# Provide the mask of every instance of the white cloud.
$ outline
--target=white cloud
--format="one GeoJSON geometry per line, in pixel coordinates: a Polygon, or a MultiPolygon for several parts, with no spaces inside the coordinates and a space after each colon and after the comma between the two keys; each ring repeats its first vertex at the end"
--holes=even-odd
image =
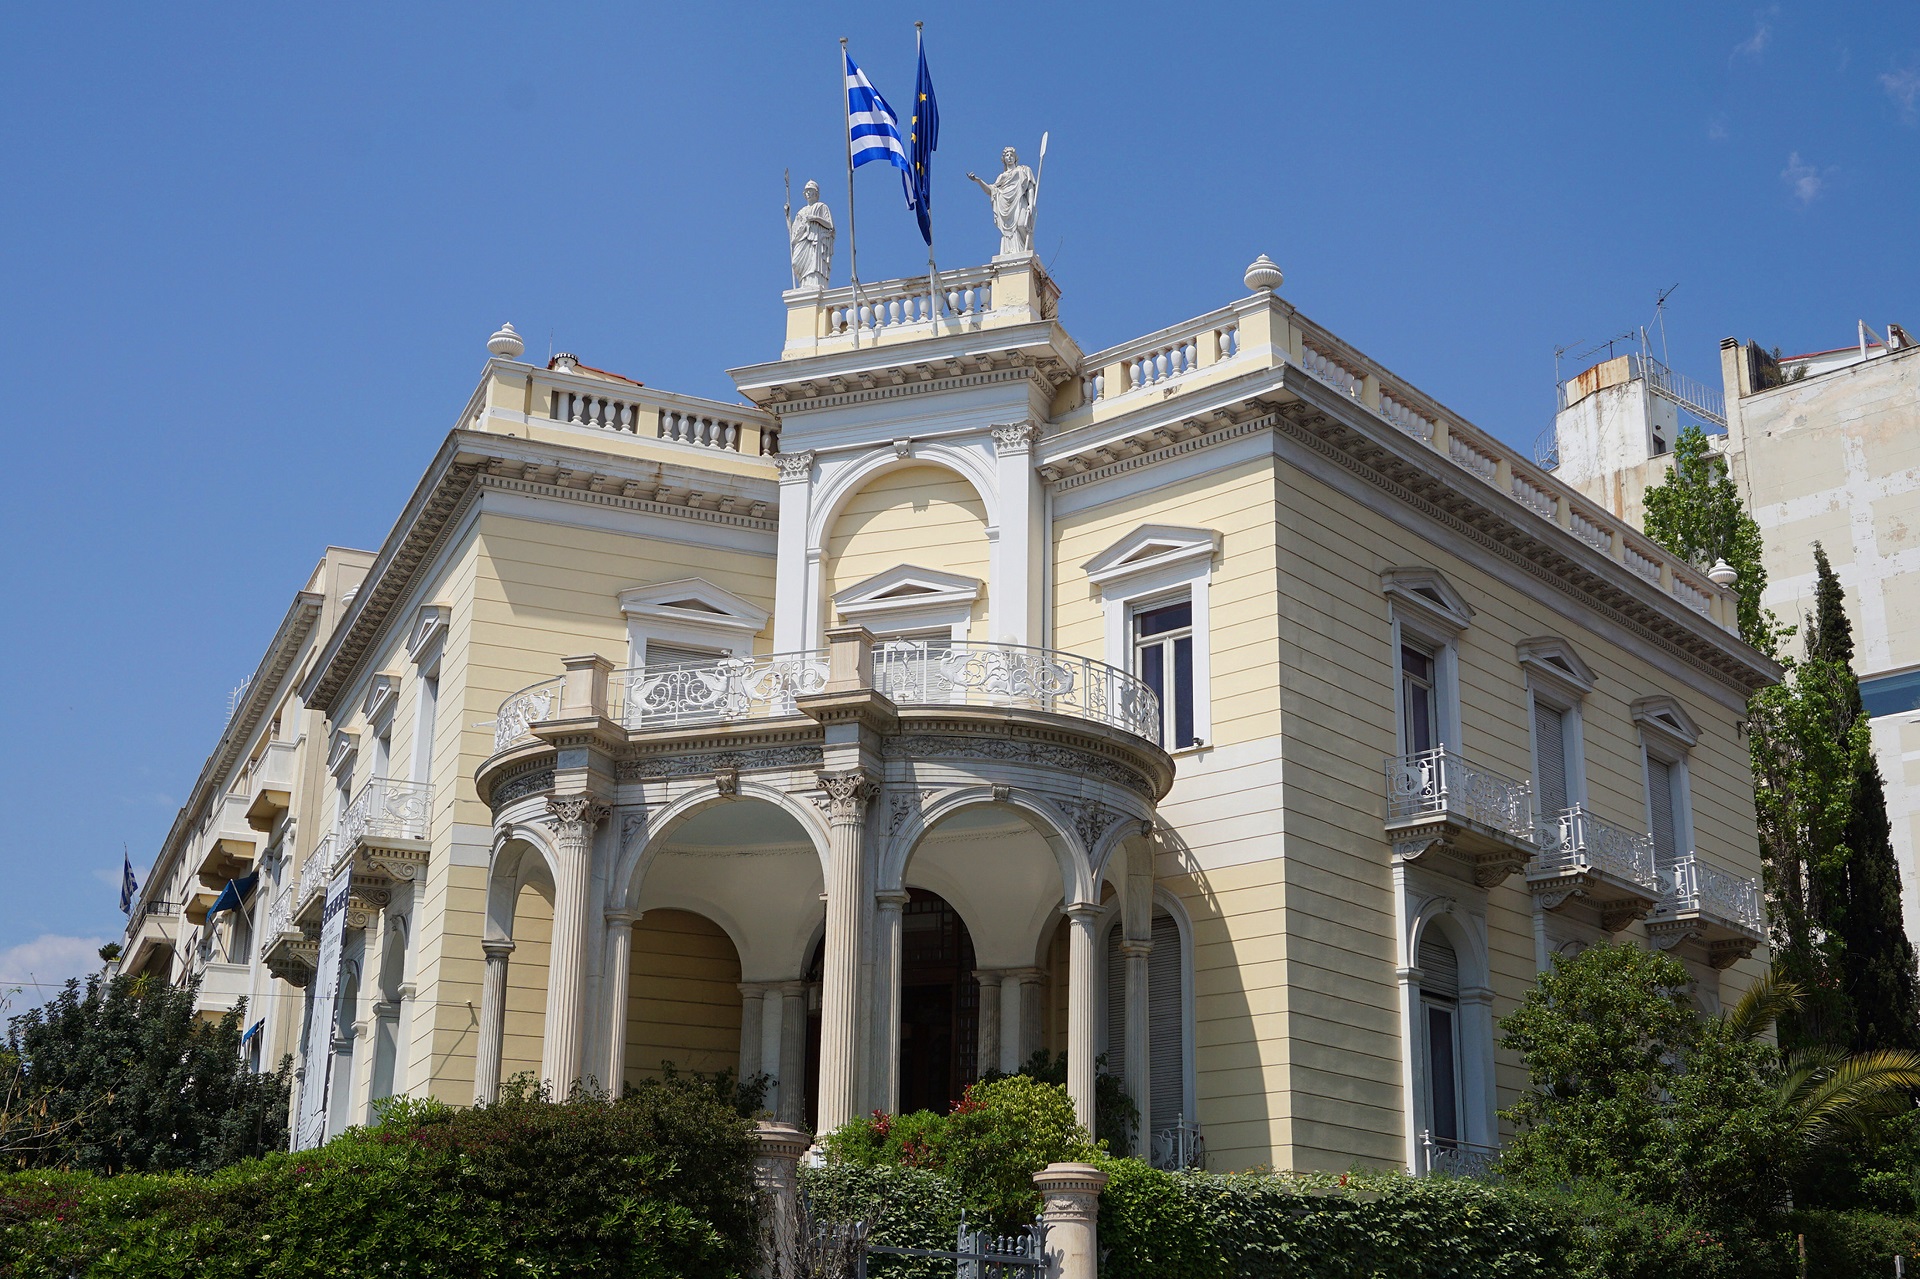
{"type": "Polygon", "coordinates": [[[1909,125],[1920,125],[1920,72],[1912,68],[1905,68],[1894,72],[1884,73],[1879,77],[1879,82],[1888,95],[1900,108],[1903,121],[1909,125]]]}
{"type": "Polygon", "coordinates": [[[18,1007],[31,1007],[52,996],[68,978],[82,977],[103,967],[97,951],[109,939],[102,937],[83,937],[43,934],[36,938],[0,951],[0,989],[18,986],[24,988],[15,1001],[18,1007]]]}
{"type": "Polygon", "coordinates": [[[1710,141],[1723,141],[1729,137],[1728,119],[1725,113],[1719,113],[1708,123],[1707,136],[1710,141]]]}
{"type": "Polygon", "coordinates": [[[1803,207],[1811,204],[1823,191],[1826,179],[1815,167],[1805,163],[1797,151],[1790,153],[1788,165],[1780,177],[1789,185],[1794,197],[1803,207]]]}
{"type": "Polygon", "coordinates": [[[1756,15],[1755,28],[1748,38],[1734,46],[1733,56],[1758,60],[1771,43],[1773,33],[1770,18],[1778,12],[1778,7],[1774,6],[1756,15]]]}

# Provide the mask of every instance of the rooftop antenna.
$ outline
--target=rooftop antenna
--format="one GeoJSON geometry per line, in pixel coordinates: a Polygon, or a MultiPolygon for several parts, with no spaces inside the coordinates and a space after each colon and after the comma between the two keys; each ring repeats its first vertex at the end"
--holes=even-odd
{"type": "Polygon", "coordinates": [[[1678,287],[1678,281],[1658,294],[1656,302],[1656,319],[1662,340],[1662,362],[1670,367],[1668,355],[1667,338],[1664,326],[1664,311],[1667,300],[1678,287]]]}
{"type": "Polygon", "coordinates": [[[1560,370],[1561,360],[1574,346],[1578,345],[1580,340],[1575,342],[1558,346],[1554,348],[1555,370],[1555,380],[1556,386],[1560,385],[1562,381],[1560,370]]]}

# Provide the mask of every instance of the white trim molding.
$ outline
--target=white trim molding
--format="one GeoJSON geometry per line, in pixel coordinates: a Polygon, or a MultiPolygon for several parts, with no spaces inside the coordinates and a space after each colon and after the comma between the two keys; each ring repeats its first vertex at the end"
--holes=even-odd
{"type": "Polygon", "coordinates": [[[1403,612],[1419,631],[1437,633],[1447,638],[1456,637],[1471,625],[1474,610],[1464,597],[1439,570],[1425,567],[1399,567],[1388,569],[1381,574],[1382,589],[1398,612],[1403,612]]]}
{"type": "Polygon", "coordinates": [[[371,678],[362,705],[361,710],[367,724],[371,726],[383,719],[391,716],[397,706],[399,677],[390,673],[379,673],[371,678]]]}
{"type": "Polygon", "coordinates": [[[1135,671],[1132,617],[1140,609],[1189,600],[1192,609],[1194,746],[1205,747],[1212,743],[1211,703],[1210,581],[1223,539],[1217,531],[1152,523],[1139,526],[1082,566],[1103,602],[1106,663],[1124,671],[1135,671]]]}
{"type": "Polygon", "coordinates": [[[1088,579],[1103,595],[1110,585],[1126,588],[1135,578],[1175,565],[1188,565],[1198,562],[1209,570],[1220,549],[1222,535],[1212,530],[1156,524],[1141,525],[1082,566],[1088,579]]]}
{"type": "Polygon", "coordinates": [[[616,597],[628,624],[630,665],[644,665],[648,640],[696,648],[712,649],[734,657],[751,656],[754,638],[766,628],[769,612],[718,586],[698,577],[624,589],[616,597]]]}
{"type": "Polygon", "coordinates": [[[1639,698],[1631,704],[1631,716],[1644,730],[1649,731],[1668,744],[1670,750],[1684,751],[1693,748],[1699,741],[1699,730],[1682,705],[1675,699],[1662,695],[1639,698]]]}
{"type": "Polygon", "coordinates": [[[1598,682],[1595,674],[1568,642],[1556,636],[1542,636],[1520,641],[1516,646],[1517,658],[1530,677],[1537,675],[1562,689],[1568,697],[1579,698],[1591,693],[1598,682]]]}
{"type": "Polygon", "coordinates": [[[417,664],[422,664],[434,642],[446,634],[450,626],[451,608],[444,604],[426,604],[419,607],[407,637],[406,645],[410,658],[417,664]]]}
{"type": "Polygon", "coordinates": [[[954,640],[964,640],[984,584],[972,577],[903,563],[836,593],[830,598],[842,622],[863,624],[877,636],[946,627],[954,640]]]}

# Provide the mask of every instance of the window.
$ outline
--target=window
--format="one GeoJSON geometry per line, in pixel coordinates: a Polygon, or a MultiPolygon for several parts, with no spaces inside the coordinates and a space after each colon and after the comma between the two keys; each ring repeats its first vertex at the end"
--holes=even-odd
{"type": "MultiPolygon", "coordinates": [[[[1139,1109],[1143,1156],[1152,1151],[1152,1136],[1183,1120],[1194,1121],[1187,1099],[1186,1025],[1183,982],[1182,937],[1179,922],[1163,909],[1154,910],[1148,970],[1149,1097],[1135,1100],[1139,1109]]],[[[1105,1073],[1118,1076],[1124,1074],[1126,1033],[1126,962],[1121,950],[1124,929],[1116,918],[1107,936],[1105,1073]]]]}
{"type": "Polygon", "coordinates": [[[702,579],[690,578],[649,586],[629,588],[618,593],[618,603],[627,622],[629,641],[629,666],[637,667],[687,661],[711,662],[719,657],[752,655],[754,638],[766,627],[768,612],[702,579]]]}
{"type": "Polygon", "coordinates": [[[423,782],[430,780],[431,775],[439,695],[439,675],[437,667],[432,673],[426,675],[419,681],[413,757],[411,773],[412,781],[423,782]]]}
{"type": "Polygon", "coordinates": [[[1675,807],[1674,764],[1649,755],[1646,767],[1646,780],[1651,830],[1657,867],[1671,866],[1677,854],[1677,832],[1679,827],[1675,807]]]}
{"type": "Polygon", "coordinates": [[[1133,615],[1134,671],[1159,699],[1162,716],[1160,743],[1174,750],[1196,744],[1194,705],[1194,644],[1193,611],[1190,599],[1137,610],[1133,615]]]}
{"type": "Polygon", "coordinates": [[[1692,851],[1693,841],[1687,757],[1698,738],[1698,730],[1683,708],[1671,698],[1643,698],[1633,704],[1632,713],[1642,730],[1648,827],[1653,842],[1656,868],[1664,872],[1692,851]]]}
{"type": "Polygon", "coordinates": [[[649,638],[644,643],[643,665],[650,667],[710,665],[729,655],[726,651],[698,648],[649,638]]]}
{"type": "Polygon", "coordinates": [[[1595,675],[1569,643],[1552,635],[1521,641],[1516,652],[1527,677],[1531,709],[1534,767],[1533,774],[1537,816],[1547,823],[1567,809],[1585,803],[1582,700],[1595,687],[1595,675]]]}
{"type": "Polygon", "coordinates": [[[1457,1143],[1463,1139],[1462,1113],[1464,1109],[1461,1083],[1460,990],[1459,964],[1456,952],[1446,939],[1430,928],[1422,937],[1419,950],[1421,1013],[1426,1071],[1424,1095],[1427,1113],[1427,1129],[1438,1143],[1457,1143]]]}
{"type": "Polygon", "coordinates": [[[1411,643],[1403,643],[1400,648],[1402,753],[1410,755],[1433,750],[1439,746],[1438,661],[1433,651],[1411,643]]]}
{"type": "Polygon", "coordinates": [[[1920,710],[1920,669],[1860,680],[1860,691],[1867,714],[1871,718],[1920,710]]]}
{"type": "Polygon", "coordinates": [[[1534,746],[1536,762],[1536,796],[1540,817],[1552,817],[1571,806],[1566,741],[1566,714],[1559,709],[1536,699],[1534,703],[1534,746]]]}

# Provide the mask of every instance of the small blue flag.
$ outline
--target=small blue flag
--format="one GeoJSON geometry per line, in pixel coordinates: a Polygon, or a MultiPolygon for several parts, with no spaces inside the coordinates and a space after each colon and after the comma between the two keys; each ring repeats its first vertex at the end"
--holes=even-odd
{"type": "Polygon", "coordinates": [[[120,898],[120,907],[124,914],[129,914],[137,891],[137,883],[130,862],[130,855],[123,845],[123,873],[120,898]]]}
{"type": "Polygon", "coordinates": [[[847,53],[845,59],[851,157],[850,166],[856,168],[873,161],[885,161],[907,173],[908,165],[896,114],[847,53]]]}
{"type": "Polygon", "coordinates": [[[908,136],[909,167],[903,176],[907,205],[915,212],[923,238],[930,249],[932,244],[930,213],[931,163],[937,144],[939,122],[937,105],[923,46],[917,35],[919,54],[916,88],[908,136]]]}

